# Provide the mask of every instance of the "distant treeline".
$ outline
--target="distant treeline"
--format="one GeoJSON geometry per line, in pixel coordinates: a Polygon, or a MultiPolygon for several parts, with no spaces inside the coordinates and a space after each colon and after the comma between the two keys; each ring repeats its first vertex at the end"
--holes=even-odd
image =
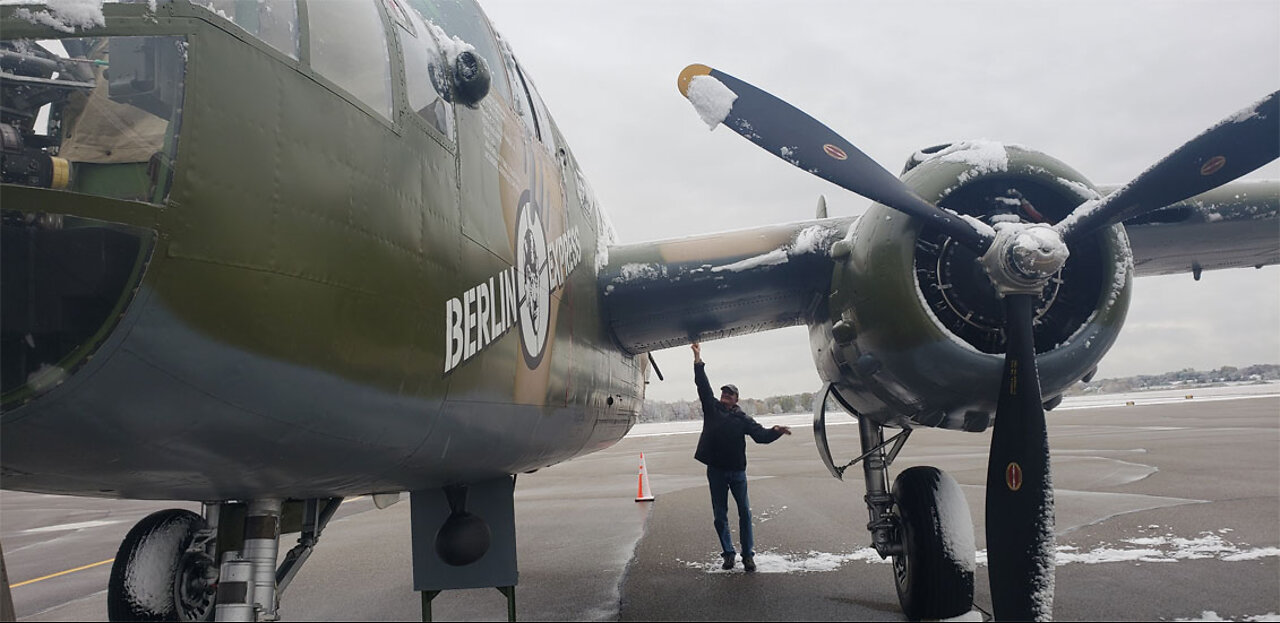
{"type": "MultiPolygon", "coordinates": [[[[1208,371],[1188,369],[1156,375],[1146,375],[1109,379],[1095,379],[1088,383],[1080,383],[1066,391],[1068,396],[1099,393],[1114,393],[1174,387],[1199,386],[1236,382],[1259,382],[1280,380],[1280,365],[1268,364],[1259,364],[1238,368],[1230,365],[1208,371]]],[[[760,399],[743,397],[739,403],[744,412],[752,416],[789,413],[803,413],[811,410],[814,397],[812,392],[798,394],[777,396],[760,399]]],[[[665,402],[646,400],[639,422],[660,422],[698,419],[701,415],[698,401],[665,402]]]]}
{"type": "MultiPolygon", "coordinates": [[[[752,416],[789,413],[799,413],[811,411],[814,395],[811,391],[801,394],[769,397],[764,399],[740,398],[739,405],[745,413],[752,416]]],[[[701,417],[701,409],[697,400],[674,402],[663,402],[646,400],[639,422],[662,422],[697,419],[701,417]]],[[[690,386],[690,394],[695,393],[690,386]]]]}
{"type": "Polygon", "coordinates": [[[1142,375],[1111,379],[1095,379],[1088,383],[1077,384],[1066,392],[1067,396],[1098,393],[1115,393],[1187,386],[1202,386],[1226,383],[1257,382],[1280,380],[1280,365],[1270,364],[1259,364],[1239,368],[1232,366],[1225,366],[1211,371],[1199,371],[1188,368],[1183,370],[1156,375],[1142,375]]]}

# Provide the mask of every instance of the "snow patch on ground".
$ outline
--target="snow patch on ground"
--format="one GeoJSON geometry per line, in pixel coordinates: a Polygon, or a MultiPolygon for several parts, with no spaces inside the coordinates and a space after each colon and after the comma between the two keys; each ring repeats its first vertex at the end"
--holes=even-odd
{"type": "MultiPolygon", "coordinates": [[[[1063,545],[1056,546],[1055,561],[1056,567],[1071,564],[1096,564],[1122,562],[1145,563],[1161,563],[1188,560],[1214,559],[1226,562],[1250,561],[1273,556],[1280,556],[1280,547],[1255,548],[1230,542],[1224,539],[1219,533],[1203,532],[1196,537],[1188,538],[1167,534],[1160,536],[1127,538],[1116,544],[1104,543],[1090,550],[1082,551],[1075,546],[1063,545]]],[[[976,555],[979,565],[987,564],[987,550],[979,550],[976,555]]]]}
{"type": "Polygon", "coordinates": [[[770,507],[759,513],[759,523],[763,523],[766,522],[780,514],[788,508],[787,504],[780,507],[770,507]]]}
{"type": "MultiPolygon", "coordinates": [[[[1231,621],[1236,619],[1231,619],[1223,618],[1214,611],[1203,611],[1198,617],[1180,618],[1172,619],[1179,622],[1188,621],[1203,621],[1210,622],[1231,621]]],[[[1257,615],[1242,617],[1239,621],[1273,621],[1280,621],[1280,615],[1274,612],[1272,612],[1262,615],[1257,615]]]]}
{"type": "Polygon", "coordinates": [[[1280,557],[1280,548],[1272,547],[1255,548],[1254,549],[1224,556],[1220,559],[1230,562],[1235,562],[1253,560],[1257,560],[1265,557],[1276,556],[1280,557]]]}
{"type": "MultiPolygon", "coordinates": [[[[845,553],[831,553],[811,551],[806,553],[757,552],[754,558],[757,568],[757,573],[770,573],[774,574],[791,573],[824,572],[835,571],[847,563],[859,561],[866,563],[888,563],[890,559],[881,559],[873,548],[867,547],[853,552],[845,553]]],[[[740,560],[731,571],[722,569],[720,555],[716,553],[711,561],[692,561],[676,560],[688,568],[697,569],[710,574],[743,573],[740,560]]]]}

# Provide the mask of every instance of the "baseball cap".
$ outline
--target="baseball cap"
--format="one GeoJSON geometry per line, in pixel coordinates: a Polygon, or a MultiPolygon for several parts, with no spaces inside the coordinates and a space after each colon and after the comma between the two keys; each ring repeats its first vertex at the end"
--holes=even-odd
{"type": "Polygon", "coordinates": [[[722,392],[727,392],[735,396],[739,396],[739,392],[737,387],[732,384],[728,384],[721,387],[722,392]]]}

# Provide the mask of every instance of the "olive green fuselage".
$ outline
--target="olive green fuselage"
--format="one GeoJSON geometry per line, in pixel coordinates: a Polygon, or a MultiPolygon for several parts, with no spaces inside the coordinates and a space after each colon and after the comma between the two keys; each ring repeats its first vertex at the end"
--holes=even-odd
{"type": "MultiPolygon", "coordinates": [[[[187,42],[181,126],[170,191],[164,200],[147,203],[5,184],[4,211],[64,214],[154,231],[154,244],[135,294],[122,293],[123,312],[83,361],[64,362],[72,373],[58,385],[6,407],[3,418],[4,487],[35,491],[144,498],[226,499],[271,496],[312,497],[418,489],[537,469],[617,442],[634,422],[643,396],[645,365],[616,347],[602,324],[595,258],[609,238],[561,136],[554,151],[529,134],[503,93],[493,92],[475,109],[452,105],[457,136],[447,136],[408,108],[399,39],[390,40],[394,109],[389,119],[311,70],[305,29],[297,61],[195,6],[170,2],[153,18],[143,5],[106,5],[107,24],[91,35],[177,35],[187,42]],[[534,264],[519,264],[517,233],[543,235],[534,264]]],[[[4,12],[5,38],[52,38],[55,34],[4,12]]]]}

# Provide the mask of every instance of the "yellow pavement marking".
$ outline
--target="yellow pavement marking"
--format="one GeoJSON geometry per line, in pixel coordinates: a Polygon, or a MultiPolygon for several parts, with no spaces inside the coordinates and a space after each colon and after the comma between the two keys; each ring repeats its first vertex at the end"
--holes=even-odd
{"type": "MultiPolygon", "coordinates": [[[[9,588],[12,589],[39,582],[45,580],[100,566],[114,562],[114,558],[78,567],[10,585],[9,588]]],[[[358,497],[346,499],[341,503],[353,502],[364,498],[367,496],[358,496],[358,497]]]]}
{"type": "Polygon", "coordinates": [[[114,561],[114,558],[67,570],[10,585],[10,589],[16,588],[49,579],[111,563],[114,561]]]}

